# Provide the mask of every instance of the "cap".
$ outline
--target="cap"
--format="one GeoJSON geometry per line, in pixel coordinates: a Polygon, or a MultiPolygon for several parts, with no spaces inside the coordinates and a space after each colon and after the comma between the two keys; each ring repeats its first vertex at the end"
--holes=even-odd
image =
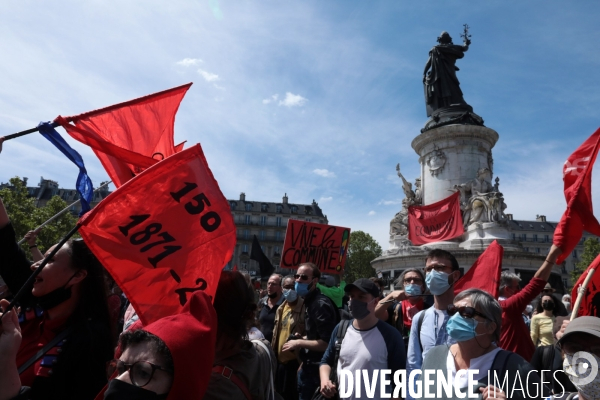
{"type": "Polygon", "coordinates": [[[568,324],[562,337],[558,342],[559,345],[564,342],[566,338],[576,333],[586,333],[596,337],[600,338],[600,318],[591,316],[582,316],[576,318],[568,324]]]}
{"type": "Polygon", "coordinates": [[[549,283],[546,283],[545,287],[544,287],[543,291],[551,291],[553,294],[556,290],[554,288],[553,289],[549,283]]]}
{"type": "Polygon", "coordinates": [[[325,275],[323,276],[322,277],[320,283],[328,287],[332,287],[335,286],[335,279],[333,276],[329,275],[325,275]]]}
{"type": "Polygon", "coordinates": [[[358,289],[364,293],[368,293],[376,297],[380,296],[380,291],[378,286],[368,278],[360,278],[353,283],[346,286],[344,289],[345,292],[348,292],[355,288],[358,289]]]}

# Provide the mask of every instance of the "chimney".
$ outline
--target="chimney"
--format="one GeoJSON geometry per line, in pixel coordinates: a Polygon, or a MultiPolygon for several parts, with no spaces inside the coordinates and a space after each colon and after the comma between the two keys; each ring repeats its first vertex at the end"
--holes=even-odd
{"type": "Polygon", "coordinates": [[[23,177],[23,183],[26,188],[28,180],[28,179],[27,177],[23,177]]]}
{"type": "Polygon", "coordinates": [[[284,205],[285,204],[288,204],[288,198],[287,193],[285,193],[282,201],[284,205]]]}
{"type": "Polygon", "coordinates": [[[240,201],[245,201],[245,194],[246,193],[242,192],[240,194],[240,201]]]}
{"type": "Polygon", "coordinates": [[[506,216],[509,221],[513,220],[513,214],[506,214],[506,216]]]}
{"type": "Polygon", "coordinates": [[[541,222],[546,222],[546,216],[544,215],[536,215],[536,221],[541,222]]]}

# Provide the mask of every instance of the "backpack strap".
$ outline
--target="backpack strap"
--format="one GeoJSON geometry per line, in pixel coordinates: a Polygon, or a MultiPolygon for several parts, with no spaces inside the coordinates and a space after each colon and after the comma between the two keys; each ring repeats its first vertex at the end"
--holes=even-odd
{"type": "Polygon", "coordinates": [[[342,320],[339,324],[337,333],[336,337],[335,348],[335,355],[333,368],[331,368],[330,379],[332,382],[336,382],[337,372],[337,366],[341,349],[342,342],[344,338],[350,324],[353,320],[342,320]]]}
{"type": "Polygon", "coordinates": [[[220,374],[224,377],[229,380],[237,386],[242,392],[247,400],[252,400],[252,397],[248,389],[241,379],[238,377],[236,375],[232,369],[226,366],[221,365],[217,365],[212,367],[212,373],[220,374]]]}
{"type": "Polygon", "coordinates": [[[501,377],[504,376],[509,358],[513,354],[509,351],[501,349],[496,355],[490,369],[495,371],[497,376],[501,377]]]}
{"type": "Polygon", "coordinates": [[[542,368],[551,370],[553,366],[553,361],[555,352],[554,351],[554,345],[546,345],[548,346],[543,346],[542,355],[542,368]]]}
{"type": "Polygon", "coordinates": [[[40,350],[18,368],[18,373],[20,374],[22,373],[54,347],[69,336],[74,330],[74,326],[70,326],[57,335],[40,350]]]}
{"type": "Polygon", "coordinates": [[[420,348],[421,352],[421,355],[423,352],[423,348],[420,335],[423,322],[425,314],[425,311],[423,310],[420,315],[417,324],[417,335],[420,348]]]}
{"type": "Polygon", "coordinates": [[[402,311],[402,302],[397,302],[394,308],[393,319],[394,327],[396,327],[397,331],[398,329],[403,336],[404,332],[403,333],[404,328],[403,318],[402,311]]]}

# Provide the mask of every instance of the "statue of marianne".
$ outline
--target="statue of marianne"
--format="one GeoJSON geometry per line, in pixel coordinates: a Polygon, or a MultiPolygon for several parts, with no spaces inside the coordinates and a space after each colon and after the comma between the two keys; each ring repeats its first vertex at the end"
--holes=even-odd
{"type": "Polygon", "coordinates": [[[471,42],[465,24],[465,34],[461,35],[464,39],[464,45],[462,46],[453,44],[452,39],[448,33],[444,31],[437,39],[439,44],[433,47],[429,53],[429,58],[425,66],[423,80],[424,85],[427,115],[429,117],[438,109],[455,105],[473,109],[465,102],[456,73],[459,69],[455,65],[456,60],[464,57],[464,52],[467,51],[471,42]]]}

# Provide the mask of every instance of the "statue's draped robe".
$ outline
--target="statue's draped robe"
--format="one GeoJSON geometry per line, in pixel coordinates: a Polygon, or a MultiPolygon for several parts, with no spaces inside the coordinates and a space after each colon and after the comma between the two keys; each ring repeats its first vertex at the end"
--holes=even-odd
{"type": "Polygon", "coordinates": [[[464,57],[464,51],[468,50],[466,46],[462,46],[450,44],[441,44],[436,46],[430,51],[429,56],[430,70],[426,77],[425,84],[425,94],[426,100],[427,116],[431,116],[435,110],[455,104],[459,104],[468,107],[464,99],[456,73],[455,60],[464,57]]]}

